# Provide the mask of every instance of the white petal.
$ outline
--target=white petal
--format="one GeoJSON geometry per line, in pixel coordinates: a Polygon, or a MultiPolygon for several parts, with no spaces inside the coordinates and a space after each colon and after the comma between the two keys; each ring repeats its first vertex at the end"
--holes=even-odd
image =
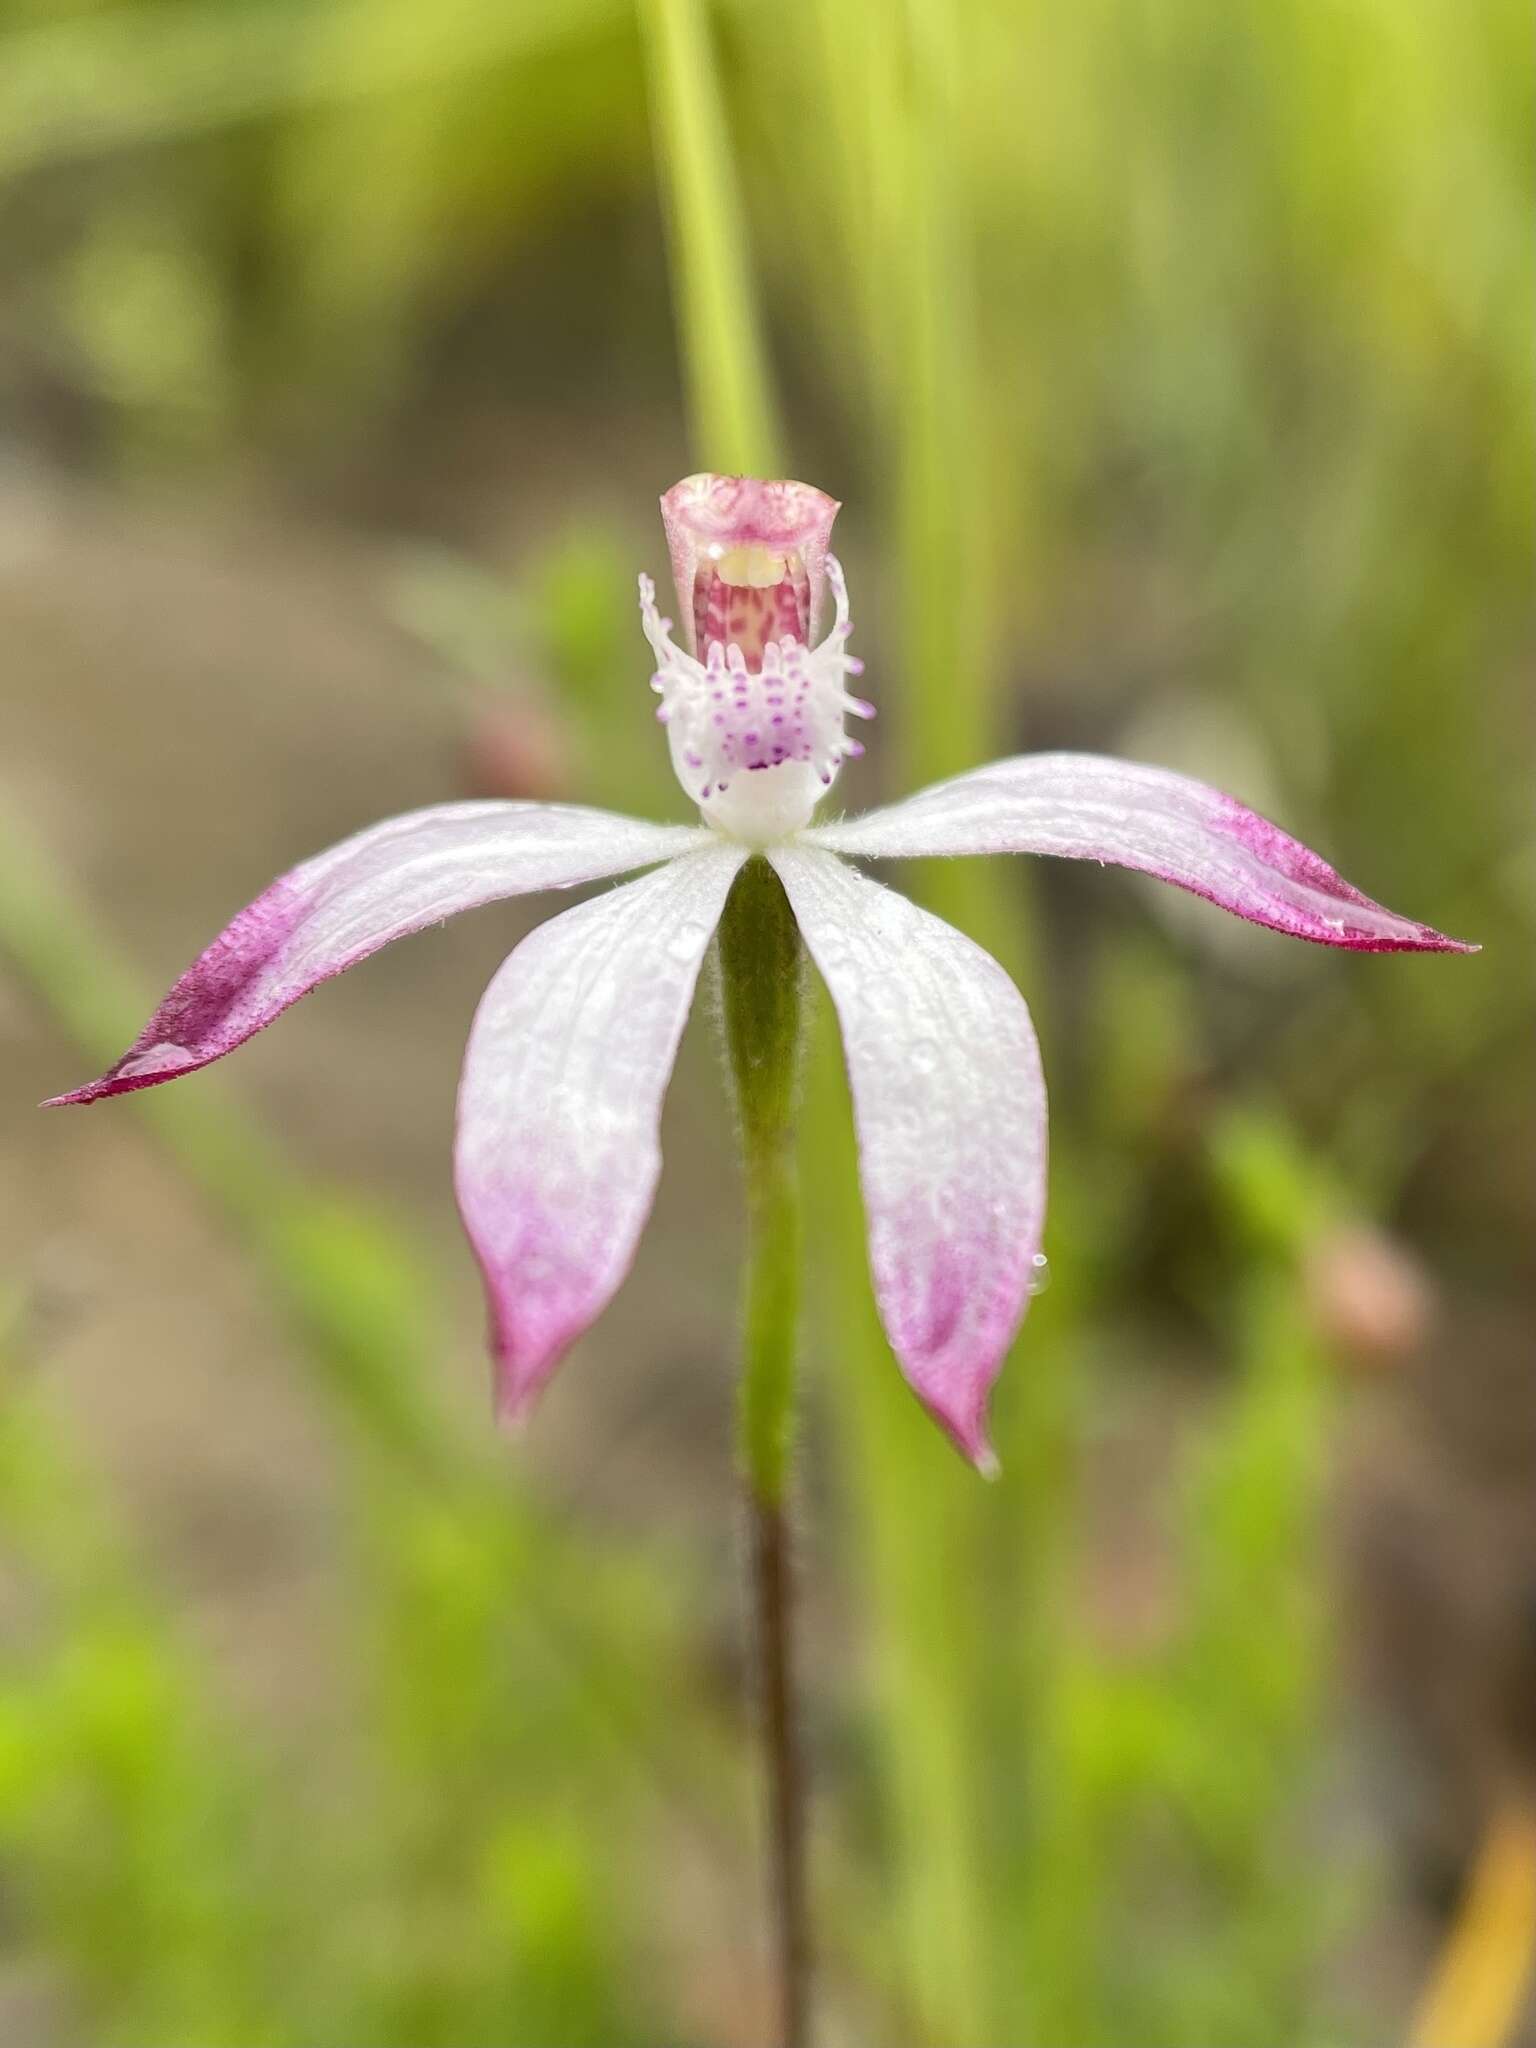
{"type": "Polygon", "coordinates": [[[584,807],[518,802],[472,802],[435,807],[396,817],[356,834],[285,874],[236,917],[175,984],[133,1046],[99,1079],[54,1101],[85,1102],[170,1080],[208,1064],[238,1047],[311,989],[399,938],[467,909],[522,893],[568,887],[662,861],[712,840],[702,828],[658,825],[584,807]]]}
{"type": "Polygon", "coordinates": [[[1026,1306],[1040,1244],[1045,1208],[1046,1101],[1037,1045],[1024,1000],[999,964],[958,931],[821,851],[800,846],[770,852],[810,951],[830,991],[841,1022],[858,1134],[872,1273],[882,1320],[903,1372],[925,1404],[969,1457],[986,1467],[986,1398],[1026,1306]]]}
{"type": "Polygon", "coordinates": [[[502,1415],[525,1410],[570,1345],[599,1315],[627,1274],[660,1171],[659,1122],[662,1102],[702,961],[735,874],[747,855],[714,839],[708,847],[552,919],[522,942],[492,980],[473,1023],[459,1094],[455,1176],[459,1205],[486,1282],[502,1415]]]}
{"type": "Polygon", "coordinates": [[[1255,923],[1302,939],[1359,950],[1465,951],[1474,949],[1385,908],[1342,879],[1323,859],[1257,813],[1213,788],[1171,771],[1089,754],[1039,753],[995,762],[872,813],[805,831],[803,841],[854,856],[895,858],[1016,852],[1043,853],[1116,864],[1156,875],[1255,923]]]}

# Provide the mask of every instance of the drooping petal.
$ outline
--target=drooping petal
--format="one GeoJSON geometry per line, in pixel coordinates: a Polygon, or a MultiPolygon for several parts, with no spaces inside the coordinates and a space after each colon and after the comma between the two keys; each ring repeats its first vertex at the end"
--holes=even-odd
{"type": "Polygon", "coordinates": [[[1027,1304],[1042,1233],[1045,1203],[1046,1099],[1036,1040],[1024,1001],[999,963],[954,929],[820,850],[784,846],[769,853],[840,1019],[854,1106],[873,1280],[882,1321],[901,1368],[917,1394],[966,1455],[985,1470],[993,1464],[984,1431],[987,1395],[1027,1304]]]}
{"type": "Polygon", "coordinates": [[[711,839],[701,828],[656,825],[585,807],[480,801],[434,807],[385,821],[329,849],[280,878],[238,916],[175,984],[134,1044],[102,1077],[45,1105],[88,1102],[163,1082],[200,1068],[238,1047],[311,989],[395,940],[470,907],[540,889],[562,889],[670,858],[711,839]]]}
{"type": "Polygon", "coordinates": [[[521,942],[491,983],[473,1022],[459,1094],[455,1176],[460,1210],[485,1279],[501,1414],[509,1419],[526,1410],[568,1347],[601,1313],[629,1269],[660,1171],[659,1114],[701,963],[745,850],[712,839],[711,845],[550,920],[521,942]]]}
{"type": "Polygon", "coordinates": [[[804,832],[805,841],[863,858],[1022,852],[1060,855],[1139,869],[1190,891],[1254,923],[1306,940],[1363,951],[1473,951],[1477,949],[1382,907],[1341,878],[1323,859],[1263,817],[1215,789],[1171,771],[1084,753],[1040,753],[1003,760],[929,788],[890,807],[804,832]]]}

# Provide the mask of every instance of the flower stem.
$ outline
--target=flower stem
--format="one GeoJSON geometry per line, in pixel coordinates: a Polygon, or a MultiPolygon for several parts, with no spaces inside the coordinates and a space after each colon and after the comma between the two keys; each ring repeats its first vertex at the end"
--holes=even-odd
{"type": "Polygon", "coordinates": [[[796,1719],[793,1674],[793,1572],[785,1507],[751,1495],[754,1612],[757,1620],[761,1722],[768,1781],[770,1872],[779,2009],[778,2041],[785,2048],[804,2048],[809,2039],[810,1960],[805,1891],[805,1798],[796,1719]]]}
{"type": "Polygon", "coordinates": [[[760,1722],[767,1778],[770,1888],[773,1905],[781,2048],[803,2048],[809,2037],[809,1945],[806,1913],[804,1796],[793,1683],[793,1576],[787,1503],[793,1430],[794,1371],[800,1285],[801,1218],[794,1150],[794,1124],[802,1046],[804,958],[799,933],[781,884],[767,861],[756,857],[741,870],[724,911],[719,939],[725,1037],[740,1121],[748,1226],[743,1292],[743,1367],[740,1387],[738,1450],[749,1517],[760,1722]]]}

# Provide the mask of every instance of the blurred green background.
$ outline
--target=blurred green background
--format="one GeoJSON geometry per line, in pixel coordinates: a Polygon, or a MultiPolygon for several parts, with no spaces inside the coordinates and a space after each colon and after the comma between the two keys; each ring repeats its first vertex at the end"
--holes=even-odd
{"type": "Polygon", "coordinates": [[[715,1049],[696,1018],[667,1110],[663,1191],[633,1278],[515,1445],[490,1428],[475,1281],[447,1184],[456,1063],[480,985],[546,905],[509,905],[392,949],[184,1088],[49,1120],[31,1107],[120,1051],[162,986],[278,870],[381,814],[468,793],[567,796],[679,817],[633,611],[634,571],[664,569],[655,495],[693,467],[760,467],[832,490],[878,722],[850,807],[1023,746],[1089,746],[1204,775],[1278,817],[1374,895],[1487,947],[1472,961],[1332,956],[1093,867],[959,863],[903,882],[1000,952],[1032,1000],[1053,1092],[1051,1268],[995,1402],[1002,1481],[979,1485],[901,1389],[869,1306],[842,1081],[824,1018],[806,1092],[814,1254],[799,1513],[824,2041],[949,2048],[1287,2048],[1536,2042],[1523,1992],[1536,1884],[1536,1411],[1531,748],[1531,34],[1516,0],[813,1],[783,8],[603,0],[7,0],[0,14],[0,1520],[0,2039],[150,2048],[471,2048],[764,2043],[768,2029],[731,1471],[736,1188],[715,1049]]]}

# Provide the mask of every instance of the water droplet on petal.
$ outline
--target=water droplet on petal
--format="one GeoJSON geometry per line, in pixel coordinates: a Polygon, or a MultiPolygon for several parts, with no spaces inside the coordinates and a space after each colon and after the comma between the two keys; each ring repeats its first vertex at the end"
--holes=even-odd
{"type": "Polygon", "coordinates": [[[1049,1258],[1044,1252],[1037,1252],[1031,1259],[1032,1272],[1029,1284],[1029,1292],[1032,1297],[1044,1292],[1049,1285],[1050,1279],[1049,1258]]]}

